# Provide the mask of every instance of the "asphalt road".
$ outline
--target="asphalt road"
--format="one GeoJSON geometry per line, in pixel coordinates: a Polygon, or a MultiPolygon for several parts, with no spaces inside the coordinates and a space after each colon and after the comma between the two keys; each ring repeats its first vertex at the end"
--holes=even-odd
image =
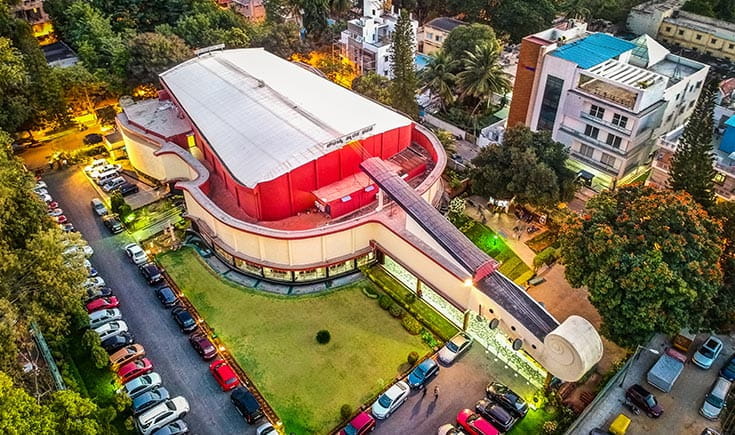
{"type": "MultiPolygon", "coordinates": [[[[148,357],[163,380],[163,384],[173,396],[183,395],[190,403],[190,412],[185,418],[194,434],[228,434],[255,433],[255,427],[247,425],[231,404],[228,393],[222,392],[208,371],[208,366],[191,347],[185,334],[181,333],[169,313],[156,298],[152,288],[144,281],[133,264],[129,262],[121,248],[133,240],[125,233],[112,236],[90,209],[90,200],[97,195],[80,168],[51,171],[43,176],[51,195],[60,205],[69,219],[93,248],[95,252],[90,261],[121,301],[121,310],[130,330],[135,334],[136,341],[144,346],[148,357]]],[[[28,162],[30,167],[38,166],[38,162],[28,162]]]]}

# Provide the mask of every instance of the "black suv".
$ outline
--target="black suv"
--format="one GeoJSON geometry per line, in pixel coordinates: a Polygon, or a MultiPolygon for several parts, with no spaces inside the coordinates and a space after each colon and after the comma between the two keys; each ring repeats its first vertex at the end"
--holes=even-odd
{"type": "Polygon", "coordinates": [[[126,331],[108,338],[101,342],[101,345],[107,352],[111,354],[123,348],[124,347],[134,343],[135,339],[133,334],[126,331]]]}
{"type": "Polygon", "coordinates": [[[231,400],[237,410],[249,424],[252,424],[264,415],[259,403],[251,392],[244,387],[241,386],[234,389],[231,394],[231,400]]]}
{"type": "Polygon", "coordinates": [[[136,193],[139,191],[139,187],[137,185],[127,182],[118,187],[117,189],[123,197],[131,194],[136,193]]]}
{"type": "Polygon", "coordinates": [[[503,384],[498,382],[491,382],[486,389],[486,394],[489,399],[499,404],[517,418],[522,418],[528,413],[528,406],[524,399],[503,384]]]}
{"type": "Polygon", "coordinates": [[[178,300],[173,290],[169,287],[163,287],[156,290],[156,295],[161,302],[165,307],[170,307],[176,304],[178,300]]]}
{"type": "Polygon", "coordinates": [[[494,426],[502,432],[507,432],[512,427],[516,420],[508,411],[498,404],[487,399],[482,399],[476,403],[475,408],[477,412],[494,426]]]}
{"type": "Polygon", "coordinates": [[[161,271],[156,264],[152,263],[146,263],[139,266],[139,270],[142,276],[145,278],[149,285],[153,285],[160,282],[164,279],[161,271]]]}
{"type": "Polygon", "coordinates": [[[192,331],[197,328],[197,324],[195,320],[191,314],[184,307],[180,307],[180,306],[173,309],[171,313],[174,319],[182,331],[187,333],[192,331]]]}
{"type": "Polygon", "coordinates": [[[663,412],[663,408],[657,401],[654,395],[639,384],[633,384],[626,392],[626,397],[636,405],[646,412],[649,417],[654,418],[660,417],[663,412]]]}
{"type": "Polygon", "coordinates": [[[115,215],[107,215],[102,217],[103,223],[108,230],[113,234],[117,234],[123,231],[124,228],[119,218],[115,215]]]}

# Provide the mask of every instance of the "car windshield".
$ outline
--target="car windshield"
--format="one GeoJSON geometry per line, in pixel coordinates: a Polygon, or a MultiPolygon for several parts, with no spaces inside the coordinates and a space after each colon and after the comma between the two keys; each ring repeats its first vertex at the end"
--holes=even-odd
{"type": "Polygon", "coordinates": [[[392,400],[386,394],[382,394],[384,395],[381,395],[378,401],[378,402],[381,406],[385,408],[389,408],[391,406],[392,400]]]}
{"type": "Polygon", "coordinates": [[[644,400],[646,404],[649,408],[653,408],[657,405],[657,401],[656,401],[654,396],[653,395],[649,395],[645,397],[644,400]]]}
{"type": "Polygon", "coordinates": [[[230,385],[236,382],[237,382],[237,378],[233,378],[235,377],[229,379],[224,382],[228,385],[230,385]]]}
{"type": "Polygon", "coordinates": [[[457,352],[459,348],[458,347],[453,341],[449,341],[446,345],[447,349],[448,349],[453,352],[457,352]]]}
{"type": "Polygon", "coordinates": [[[713,358],[714,354],[712,350],[707,347],[702,347],[702,349],[700,349],[700,352],[704,357],[709,358],[713,358]]]}
{"type": "Polygon", "coordinates": [[[344,429],[345,434],[348,435],[357,435],[358,433],[357,429],[350,423],[344,429]]]}
{"type": "Polygon", "coordinates": [[[722,408],[724,403],[723,400],[710,394],[708,394],[706,398],[706,402],[713,406],[718,408],[722,408]]]}

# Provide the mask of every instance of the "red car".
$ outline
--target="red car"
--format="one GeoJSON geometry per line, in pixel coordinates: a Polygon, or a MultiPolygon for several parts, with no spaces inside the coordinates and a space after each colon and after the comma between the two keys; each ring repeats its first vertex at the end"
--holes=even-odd
{"type": "Polygon", "coordinates": [[[64,215],[60,215],[52,218],[56,223],[61,224],[67,223],[68,221],[67,217],[64,215]]]}
{"type": "Polygon", "coordinates": [[[117,373],[121,380],[123,384],[142,375],[149,373],[153,370],[153,366],[151,362],[147,358],[143,358],[138,360],[128,363],[122,366],[118,369],[117,373]]]}
{"type": "Polygon", "coordinates": [[[355,418],[351,420],[349,424],[339,432],[339,435],[363,435],[373,431],[376,425],[376,421],[371,415],[366,412],[362,412],[355,417],[355,418]]]}
{"type": "Polygon", "coordinates": [[[115,296],[109,296],[96,299],[86,304],[86,308],[89,314],[90,313],[101,310],[115,308],[119,306],[119,299],[115,296]]]}
{"type": "Polygon", "coordinates": [[[496,429],[493,425],[476,413],[469,409],[464,409],[457,414],[456,421],[461,427],[470,434],[477,435],[499,435],[500,431],[496,429]]]}
{"type": "Polygon", "coordinates": [[[59,206],[58,202],[54,201],[53,201],[47,204],[50,211],[51,210],[58,208],[59,208],[59,206]]]}
{"type": "Polygon", "coordinates": [[[210,371],[220,386],[224,391],[229,391],[237,387],[240,383],[235,373],[226,361],[220,359],[213,362],[209,367],[210,371]]]}

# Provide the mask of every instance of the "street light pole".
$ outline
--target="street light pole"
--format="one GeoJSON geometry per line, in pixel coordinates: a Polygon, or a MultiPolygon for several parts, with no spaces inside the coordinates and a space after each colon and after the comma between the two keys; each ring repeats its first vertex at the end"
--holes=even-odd
{"type": "Polygon", "coordinates": [[[661,353],[657,350],[644,347],[645,346],[638,345],[633,355],[629,361],[627,366],[624,371],[623,376],[619,385],[622,388],[626,379],[628,372],[635,361],[637,361],[640,355],[640,351],[643,350],[648,351],[656,355],[658,355],[661,353]]]}

